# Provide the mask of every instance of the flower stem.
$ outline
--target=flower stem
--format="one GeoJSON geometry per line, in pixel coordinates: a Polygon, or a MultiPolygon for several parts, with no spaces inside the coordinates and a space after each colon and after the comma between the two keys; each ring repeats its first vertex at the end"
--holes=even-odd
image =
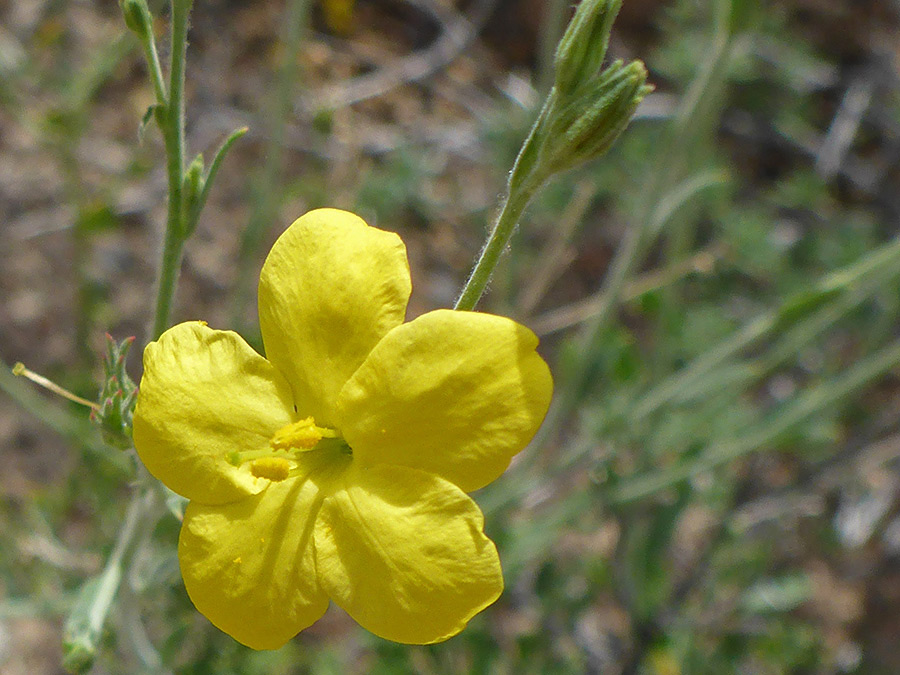
{"type": "Polygon", "coordinates": [[[172,303],[185,241],[185,230],[183,200],[184,166],[184,101],[185,55],[187,40],[188,17],[193,0],[171,0],[171,54],[169,99],[167,105],[157,112],[157,120],[162,129],[166,149],[169,198],[167,220],[160,269],[155,313],[151,339],[157,339],[168,326],[172,303]]]}
{"type": "Polygon", "coordinates": [[[541,180],[523,182],[518,189],[510,189],[492,230],[480,254],[479,258],[454,307],[455,310],[473,310],[482,296],[502,253],[507,246],[524,210],[542,184],[541,180]]]}

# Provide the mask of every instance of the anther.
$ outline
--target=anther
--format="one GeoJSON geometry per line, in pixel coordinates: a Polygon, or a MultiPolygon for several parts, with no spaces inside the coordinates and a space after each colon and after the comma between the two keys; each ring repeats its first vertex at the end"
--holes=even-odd
{"type": "Polygon", "coordinates": [[[291,449],[303,451],[313,449],[324,438],[338,438],[337,432],[331,429],[316,426],[314,417],[308,417],[290,424],[277,431],[270,441],[270,446],[276,450],[287,450],[291,449]]]}
{"type": "Polygon", "coordinates": [[[291,463],[286,459],[278,457],[265,457],[253,460],[250,464],[250,470],[253,476],[279,482],[288,478],[292,467],[291,463]]]}

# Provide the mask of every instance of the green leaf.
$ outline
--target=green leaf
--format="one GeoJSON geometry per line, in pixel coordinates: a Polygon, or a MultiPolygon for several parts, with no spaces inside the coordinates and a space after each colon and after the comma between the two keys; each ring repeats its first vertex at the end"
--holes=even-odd
{"type": "Polygon", "coordinates": [[[208,198],[209,191],[215,179],[224,158],[234,143],[247,133],[249,127],[243,127],[234,131],[226,138],[214,156],[208,171],[202,180],[202,187],[186,218],[185,227],[186,236],[193,232],[199,220],[200,215],[208,198]]]}
{"type": "Polygon", "coordinates": [[[164,114],[164,107],[159,104],[151,104],[147,109],[142,117],[138,130],[138,139],[139,143],[143,142],[144,135],[147,127],[152,119],[156,117],[158,121],[160,115],[164,114]]]}

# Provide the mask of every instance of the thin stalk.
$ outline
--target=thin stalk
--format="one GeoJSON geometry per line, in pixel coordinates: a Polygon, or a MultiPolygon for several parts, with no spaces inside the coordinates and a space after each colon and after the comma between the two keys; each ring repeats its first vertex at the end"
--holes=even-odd
{"type": "Polygon", "coordinates": [[[151,338],[156,340],[168,326],[176,283],[178,278],[185,240],[185,232],[183,200],[184,166],[184,101],[185,55],[187,40],[188,18],[192,0],[173,0],[171,4],[171,55],[169,97],[168,105],[158,113],[157,118],[162,126],[167,158],[167,170],[169,195],[167,220],[162,253],[155,313],[151,338]]]}
{"type": "Polygon", "coordinates": [[[545,169],[535,166],[539,132],[555,102],[555,96],[553,91],[547,98],[517,156],[509,176],[505,199],[477,262],[465,284],[454,306],[455,310],[472,311],[481,298],[499,261],[500,257],[507,245],[527,205],[548,178],[545,169]]]}
{"type": "Polygon", "coordinates": [[[474,309],[484,292],[501,255],[505,249],[526,207],[541,186],[544,181],[532,179],[521,183],[518,189],[508,191],[506,198],[485,245],[480,253],[479,258],[454,307],[457,310],[470,311],[474,309]]]}

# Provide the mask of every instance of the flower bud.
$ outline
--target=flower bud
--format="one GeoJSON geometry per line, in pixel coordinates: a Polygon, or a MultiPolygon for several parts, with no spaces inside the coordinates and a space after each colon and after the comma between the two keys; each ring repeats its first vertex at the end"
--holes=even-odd
{"type": "Polygon", "coordinates": [[[636,61],[624,66],[621,61],[617,61],[578,91],[568,100],[560,99],[557,108],[548,118],[544,132],[547,139],[542,150],[543,157],[541,162],[553,173],[565,171],[605,153],[627,125],[640,101],[653,89],[646,85],[647,72],[642,62],[636,61]]]}
{"type": "Polygon", "coordinates": [[[556,71],[555,86],[561,94],[569,94],[581,85],[593,79],[599,71],[606,53],[610,34],[614,20],[620,9],[622,0],[582,0],[558,45],[555,60],[556,71]]]}
{"type": "Polygon", "coordinates": [[[107,348],[104,357],[104,380],[99,397],[99,405],[91,412],[91,420],[100,426],[104,441],[111,446],[125,450],[131,446],[132,417],[137,389],[124,367],[128,350],[135,340],[133,336],[118,343],[107,333],[107,348]]]}
{"type": "Polygon", "coordinates": [[[145,0],[119,0],[120,7],[123,13],[124,20],[127,27],[143,40],[149,38],[152,33],[152,17],[145,0]]]}
{"type": "Polygon", "coordinates": [[[202,154],[198,154],[187,168],[184,178],[183,187],[183,196],[184,212],[183,221],[187,230],[183,233],[185,238],[191,235],[194,227],[196,227],[197,220],[194,216],[198,206],[201,195],[204,189],[205,180],[204,175],[205,168],[202,154]]]}

